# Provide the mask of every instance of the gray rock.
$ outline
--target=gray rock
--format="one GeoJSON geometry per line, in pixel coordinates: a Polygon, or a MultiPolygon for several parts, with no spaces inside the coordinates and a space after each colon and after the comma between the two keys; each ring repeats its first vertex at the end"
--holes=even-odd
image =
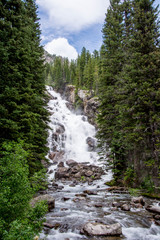
{"type": "Polygon", "coordinates": [[[41,195],[37,197],[36,197],[30,201],[32,202],[30,203],[32,207],[34,207],[36,203],[42,201],[46,201],[48,205],[48,211],[51,211],[54,207],[55,209],[55,200],[51,195],[47,194],[43,195],[41,195]]]}
{"type": "Polygon", "coordinates": [[[75,161],[71,159],[69,160],[68,161],[67,159],[66,164],[71,167],[78,165],[79,164],[75,161]]]}
{"type": "Polygon", "coordinates": [[[60,162],[58,165],[58,167],[64,167],[64,162],[60,162]]]}
{"type": "Polygon", "coordinates": [[[79,172],[75,174],[74,177],[77,178],[81,178],[81,173],[79,172]]]}
{"type": "Polygon", "coordinates": [[[150,205],[146,207],[146,210],[150,212],[155,213],[160,215],[160,207],[151,205],[150,205]]]}
{"type": "Polygon", "coordinates": [[[45,223],[44,221],[43,226],[50,229],[54,228],[54,225],[46,222],[45,223]]]}
{"type": "Polygon", "coordinates": [[[95,139],[91,138],[93,137],[88,137],[86,140],[87,145],[88,143],[89,149],[90,150],[92,150],[93,151],[95,147],[95,139]]]}
{"type": "Polygon", "coordinates": [[[139,203],[144,206],[145,204],[145,202],[142,196],[138,197],[133,197],[131,200],[131,202],[135,203],[139,203]]]}
{"type": "Polygon", "coordinates": [[[90,223],[90,222],[86,224],[85,225],[82,230],[84,231],[84,233],[90,236],[120,236],[122,233],[122,228],[120,224],[118,223],[110,225],[107,225],[99,223],[90,223]]]}
{"type": "Polygon", "coordinates": [[[121,206],[121,210],[126,211],[130,211],[131,208],[129,204],[124,204],[121,206]]]}
{"type": "Polygon", "coordinates": [[[65,128],[64,125],[63,125],[59,123],[57,128],[56,129],[56,134],[63,134],[65,132],[65,128]]]}
{"type": "Polygon", "coordinates": [[[68,170],[68,168],[64,167],[59,167],[57,171],[55,173],[55,179],[68,178],[69,178],[69,173],[67,172],[68,170]]]}
{"type": "Polygon", "coordinates": [[[93,172],[89,170],[85,172],[85,176],[90,177],[93,175],[93,172]]]}

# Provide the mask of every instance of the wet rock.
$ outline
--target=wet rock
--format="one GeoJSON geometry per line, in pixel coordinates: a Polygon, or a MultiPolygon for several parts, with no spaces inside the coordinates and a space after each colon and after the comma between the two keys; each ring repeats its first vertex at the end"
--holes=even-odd
{"type": "Polygon", "coordinates": [[[93,137],[88,137],[86,140],[87,145],[88,143],[89,149],[89,150],[93,151],[95,148],[96,142],[95,144],[95,139],[91,138],[93,137]]]}
{"type": "Polygon", "coordinates": [[[72,187],[75,187],[77,185],[73,183],[68,186],[72,187]]]}
{"type": "Polygon", "coordinates": [[[84,193],[80,193],[82,194],[75,194],[76,197],[84,197],[88,196],[84,193]]]}
{"type": "Polygon", "coordinates": [[[54,228],[54,225],[46,222],[45,223],[44,221],[43,226],[50,229],[54,228]]]}
{"type": "Polygon", "coordinates": [[[90,177],[93,175],[93,172],[89,170],[85,172],[85,176],[90,177]]]}
{"type": "Polygon", "coordinates": [[[35,197],[35,198],[31,200],[31,206],[33,206],[34,207],[36,203],[42,201],[46,201],[48,206],[48,211],[51,211],[54,207],[55,209],[55,200],[51,195],[47,194],[43,195],[41,195],[37,197],[35,197]]]}
{"type": "Polygon", "coordinates": [[[58,184],[54,182],[53,181],[52,186],[54,186],[56,189],[58,186],[58,184]]]}
{"type": "Polygon", "coordinates": [[[117,207],[113,207],[112,206],[111,211],[117,211],[119,209],[117,207]]]}
{"type": "Polygon", "coordinates": [[[65,132],[65,128],[64,125],[59,123],[57,128],[56,129],[56,134],[59,134],[57,135],[62,134],[65,132]]]}
{"type": "Polygon", "coordinates": [[[74,177],[77,178],[81,178],[81,173],[79,172],[75,174],[74,177]]]}
{"type": "Polygon", "coordinates": [[[71,111],[74,110],[74,105],[72,103],[68,102],[66,102],[66,104],[67,108],[71,111]]]}
{"type": "Polygon", "coordinates": [[[82,230],[84,231],[81,231],[90,236],[120,236],[122,233],[122,228],[120,224],[119,223],[108,225],[103,224],[99,223],[90,223],[90,222],[86,224],[85,225],[82,230]]]}
{"type": "Polygon", "coordinates": [[[59,190],[61,190],[65,187],[63,186],[58,186],[57,189],[59,190]]]}
{"type": "Polygon", "coordinates": [[[53,172],[53,170],[51,170],[47,173],[50,174],[54,173],[53,172]]]}
{"type": "Polygon", "coordinates": [[[71,199],[67,197],[63,197],[62,199],[63,201],[67,201],[71,199]]]}
{"type": "Polygon", "coordinates": [[[89,190],[85,190],[83,191],[85,194],[92,195],[97,195],[97,192],[89,190]]]}
{"type": "Polygon", "coordinates": [[[153,218],[157,220],[160,220],[160,215],[154,215],[153,218]]]}
{"type": "Polygon", "coordinates": [[[155,213],[160,215],[160,207],[158,206],[150,205],[146,207],[146,210],[150,212],[155,213]]]}
{"type": "Polygon", "coordinates": [[[129,204],[124,204],[121,206],[121,210],[126,211],[130,211],[131,208],[129,204]]]}
{"type": "Polygon", "coordinates": [[[55,162],[58,162],[62,160],[64,155],[64,151],[59,151],[61,152],[50,152],[49,157],[49,158],[55,162]]]}
{"type": "Polygon", "coordinates": [[[136,204],[139,203],[143,206],[145,205],[145,202],[142,196],[138,197],[133,197],[131,200],[131,202],[136,203],[136,204]]]}
{"type": "MultiPolygon", "coordinates": [[[[59,134],[56,132],[52,134],[52,140],[55,140],[57,143],[59,140],[59,134]]],[[[53,141],[53,143],[54,143],[54,142],[53,141]]]]}
{"type": "Polygon", "coordinates": [[[79,164],[75,161],[71,159],[69,160],[68,161],[67,159],[66,164],[71,167],[78,165],[79,164]]]}
{"type": "Polygon", "coordinates": [[[134,208],[143,208],[142,204],[138,203],[135,203],[131,202],[131,206],[134,208]]]}
{"type": "Polygon", "coordinates": [[[112,205],[112,207],[117,207],[117,208],[121,207],[122,204],[119,202],[113,202],[112,205]]]}
{"type": "Polygon", "coordinates": [[[59,167],[57,171],[55,173],[55,179],[68,178],[69,178],[69,173],[67,172],[68,170],[68,168],[64,167],[59,167]]]}
{"type": "Polygon", "coordinates": [[[154,221],[156,225],[160,226],[160,221],[158,220],[156,220],[154,221]]]}
{"type": "Polygon", "coordinates": [[[61,211],[67,211],[69,209],[67,208],[61,208],[61,211]]]}
{"type": "Polygon", "coordinates": [[[80,169],[81,168],[77,165],[78,166],[75,166],[72,168],[70,170],[72,174],[78,173],[80,169]]]}
{"type": "Polygon", "coordinates": [[[78,197],[80,198],[75,198],[71,201],[78,202],[83,201],[87,199],[84,197],[78,197]]]}
{"type": "Polygon", "coordinates": [[[52,161],[53,160],[56,154],[56,152],[52,152],[50,154],[49,152],[49,157],[52,161]]]}
{"type": "Polygon", "coordinates": [[[96,208],[102,208],[104,206],[102,204],[98,203],[94,205],[96,208]]]}
{"type": "Polygon", "coordinates": [[[58,167],[64,167],[64,162],[60,162],[58,165],[58,167]]]}

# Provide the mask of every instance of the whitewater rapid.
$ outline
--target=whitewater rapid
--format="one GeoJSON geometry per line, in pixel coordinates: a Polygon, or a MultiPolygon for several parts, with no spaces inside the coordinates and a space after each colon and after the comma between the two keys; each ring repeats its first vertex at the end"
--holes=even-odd
{"type": "MultiPolygon", "coordinates": [[[[52,182],[55,182],[54,174],[57,167],[49,158],[50,153],[55,151],[64,153],[62,160],[65,166],[66,160],[72,159],[81,163],[86,162],[101,166],[106,164],[99,161],[99,156],[96,150],[90,151],[86,140],[88,137],[93,138],[96,144],[96,132],[95,127],[88,122],[86,116],[75,113],[67,108],[67,101],[63,99],[60,94],[55,92],[51,87],[47,86],[47,90],[51,97],[51,99],[48,104],[48,111],[50,112],[49,135],[48,140],[49,152],[47,156],[51,163],[51,165],[48,170],[50,184],[47,193],[55,198],[55,208],[53,211],[46,214],[46,221],[58,227],[59,228],[45,229],[40,235],[40,239],[51,240],[82,240],[86,239],[97,240],[107,240],[111,239],[118,240],[160,240],[160,227],[154,224],[149,213],[144,208],[140,209],[135,209],[131,208],[130,212],[126,212],[119,209],[112,210],[112,203],[116,201],[121,202],[131,201],[131,196],[128,194],[113,194],[105,190],[107,187],[104,183],[112,179],[112,174],[110,170],[99,180],[94,181],[92,185],[90,185],[86,182],[77,183],[74,187],[71,182],[56,181],[55,183],[58,184],[58,188],[54,189],[52,182]],[[89,221],[95,221],[102,222],[106,224],[111,224],[117,222],[121,223],[123,236],[119,237],[115,237],[111,238],[107,237],[90,237],[80,234],[81,227],[89,221]],[[92,190],[97,192],[97,195],[88,196],[77,201],[76,194],[81,194],[86,190],[92,190]],[[64,197],[68,197],[68,201],[64,201],[64,197]],[[102,205],[99,209],[95,205],[102,205]],[[59,134],[55,135],[58,130],[59,134]]],[[[159,201],[154,201],[153,204],[160,205],[159,201]]],[[[152,199],[148,201],[152,203],[152,199]]]]}

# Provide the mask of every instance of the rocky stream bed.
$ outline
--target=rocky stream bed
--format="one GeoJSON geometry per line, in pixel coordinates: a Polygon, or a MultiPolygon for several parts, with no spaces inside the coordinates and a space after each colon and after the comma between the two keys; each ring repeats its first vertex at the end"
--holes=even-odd
{"type": "Polygon", "coordinates": [[[160,202],[154,199],[150,199],[142,197],[132,197],[124,187],[110,187],[105,185],[105,182],[111,180],[112,174],[110,170],[106,171],[104,162],[98,162],[98,156],[96,147],[95,128],[87,122],[87,117],[75,114],[68,109],[66,105],[67,102],[61,98],[59,94],[54,92],[52,88],[48,87],[47,89],[52,98],[49,103],[48,108],[51,114],[51,120],[48,140],[50,151],[48,155],[49,162],[48,173],[49,184],[47,190],[42,192],[37,198],[45,199],[48,201],[49,211],[46,215],[46,221],[42,232],[39,239],[52,240],[77,240],[82,239],[99,240],[118,240],[122,239],[133,240],[160,240],[160,202]]]}

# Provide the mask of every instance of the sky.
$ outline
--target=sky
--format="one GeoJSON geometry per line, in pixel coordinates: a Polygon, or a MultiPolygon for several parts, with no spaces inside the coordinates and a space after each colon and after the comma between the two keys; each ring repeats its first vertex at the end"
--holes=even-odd
{"type": "MultiPolygon", "coordinates": [[[[92,53],[95,49],[99,50],[102,44],[102,29],[104,22],[106,12],[109,5],[109,0],[37,0],[36,2],[38,6],[38,15],[40,19],[40,26],[42,33],[41,37],[43,46],[50,54],[54,54],[69,58],[69,60],[77,58],[78,54],[80,54],[83,47],[84,47],[92,53]]],[[[160,0],[156,0],[155,3],[156,4],[160,3],[160,0]]]]}

